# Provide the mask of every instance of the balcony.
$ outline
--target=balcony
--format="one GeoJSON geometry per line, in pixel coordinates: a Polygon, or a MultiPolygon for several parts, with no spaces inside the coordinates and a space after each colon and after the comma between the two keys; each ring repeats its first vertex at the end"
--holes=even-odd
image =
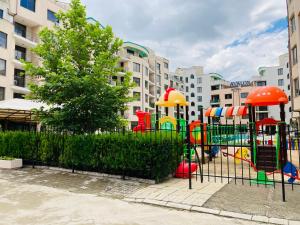
{"type": "Polygon", "coordinates": [[[32,36],[27,34],[26,38],[25,36],[24,38],[22,35],[18,33],[14,33],[14,35],[15,41],[17,45],[23,46],[27,48],[34,48],[37,44],[37,39],[32,37],[32,36]]]}

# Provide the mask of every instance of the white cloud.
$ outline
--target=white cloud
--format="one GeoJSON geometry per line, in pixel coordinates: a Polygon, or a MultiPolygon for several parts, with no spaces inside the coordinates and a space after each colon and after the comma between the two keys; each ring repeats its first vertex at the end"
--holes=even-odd
{"type": "Polygon", "coordinates": [[[266,65],[276,64],[278,55],[287,52],[287,36],[286,31],[255,36],[275,21],[286,16],[286,10],[285,1],[279,0],[201,0],[132,0],[128,1],[118,0],[82,0],[87,6],[88,13],[104,25],[111,25],[116,34],[125,40],[133,41],[151,48],[160,55],[169,59],[173,70],[177,67],[182,67],[196,65],[203,65],[206,72],[217,72],[230,79],[241,78],[246,78],[256,73],[257,67],[266,65]],[[248,42],[231,48],[225,48],[231,43],[244,37],[247,33],[252,33],[248,42]]]}

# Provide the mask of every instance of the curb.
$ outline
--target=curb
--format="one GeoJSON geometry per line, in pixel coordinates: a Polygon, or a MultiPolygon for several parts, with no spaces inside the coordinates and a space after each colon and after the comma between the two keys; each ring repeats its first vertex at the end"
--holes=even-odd
{"type": "MultiPolygon", "coordinates": [[[[76,174],[80,174],[94,176],[104,178],[121,179],[119,180],[135,181],[141,183],[149,184],[151,185],[155,184],[155,181],[153,180],[139,178],[133,177],[125,176],[125,178],[121,175],[117,175],[102,173],[86,171],[78,170],[74,170],[75,175],[76,174]]],[[[44,166],[35,165],[34,168],[41,169],[48,169],[48,170],[64,172],[73,173],[72,170],[73,169],[67,169],[58,167],[44,166]]],[[[22,167],[25,168],[32,168],[32,166],[28,165],[26,165],[22,167]]]]}
{"type": "Polygon", "coordinates": [[[147,199],[135,198],[124,198],[123,200],[128,202],[131,203],[137,203],[156,206],[179,210],[202,213],[215,215],[228,218],[232,218],[250,221],[262,223],[272,224],[287,225],[299,225],[300,221],[297,221],[291,220],[265,216],[255,215],[240,213],[221,210],[212,209],[203,207],[190,205],[179,203],[162,201],[158,200],[147,199]]]}

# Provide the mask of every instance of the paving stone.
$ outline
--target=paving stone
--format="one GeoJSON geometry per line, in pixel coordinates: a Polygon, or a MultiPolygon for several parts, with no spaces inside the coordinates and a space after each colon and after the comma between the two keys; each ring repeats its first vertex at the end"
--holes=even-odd
{"type": "Polygon", "coordinates": [[[164,206],[168,203],[166,202],[161,201],[150,199],[145,199],[143,202],[143,203],[155,205],[164,206]]]}
{"type": "Polygon", "coordinates": [[[254,215],[252,218],[253,221],[260,222],[268,223],[269,219],[268,217],[264,216],[262,216],[254,215]]]}
{"type": "Polygon", "coordinates": [[[284,225],[288,225],[289,223],[289,221],[285,219],[273,218],[274,217],[270,218],[269,219],[269,223],[276,224],[284,225]]]}
{"type": "Polygon", "coordinates": [[[220,210],[211,209],[197,206],[192,206],[191,211],[193,211],[212,214],[218,215],[220,212],[220,210]]]}
{"type": "Polygon", "coordinates": [[[289,225],[300,225],[300,221],[289,220],[289,225]]]}
{"type": "Polygon", "coordinates": [[[190,196],[191,195],[194,193],[190,191],[179,190],[177,191],[176,191],[169,195],[165,198],[164,197],[163,201],[169,201],[173,202],[180,203],[190,196]]]}
{"type": "Polygon", "coordinates": [[[165,205],[168,207],[179,209],[184,210],[190,210],[191,208],[191,206],[183,204],[181,204],[173,202],[169,202],[165,205]]]}
{"type": "Polygon", "coordinates": [[[220,215],[229,217],[242,219],[251,220],[252,216],[253,215],[239,213],[226,211],[222,211],[221,210],[220,215]]]}

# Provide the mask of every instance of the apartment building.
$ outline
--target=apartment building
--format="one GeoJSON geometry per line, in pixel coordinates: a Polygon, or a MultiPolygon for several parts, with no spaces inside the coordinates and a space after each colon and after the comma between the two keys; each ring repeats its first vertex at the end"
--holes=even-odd
{"type": "MultiPolygon", "coordinates": [[[[284,54],[279,57],[279,61],[278,65],[270,67],[261,67],[258,69],[259,75],[253,76],[250,80],[246,81],[228,82],[221,85],[219,89],[212,89],[211,94],[211,107],[220,107],[241,106],[245,105],[245,101],[249,93],[255,88],[259,86],[276,86],[282,89],[286,93],[290,101],[291,99],[291,90],[289,70],[289,65],[288,54],[284,54]]],[[[280,112],[278,106],[261,106],[256,108],[256,117],[258,121],[265,118],[273,118],[279,120],[280,118],[280,112]]],[[[286,113],[286,123],[290,124],[291,117],[291,100],[286,106],[285,105],[286,113]]],[[[243,118],[236,117],[234,122],[240,123],[238,122],[246,123],[248,122],[247,117],[243,118]]],[[[225,122],[225,118],[221,118],[221,122],[225,122]]],[[[233,120],[226,121],[229,123],[233,122],[233,120]]]]}
{"type": "Polygon", "coordinates": [[[298,53],[298,49],[300,45],[300,0],[287,0],[289,28],[289,52],[291,68],[290,67],[291,75],[291,88],[292,110],[293,114],[292,116],[297,122],[299,128],[300,124],[300,86],[299,82],[300,74],[300,69],[298,53]]]}
{"type": "Polygon", "coordinates": [[[60,10],[67,10],[68,5],[54,0],[45,0],[41,1],[31,0],[0,0],[0,100],[16,98],[23,98],[29,91],[27,87],[29,78],[23,75],[24,73],[23,66],[20,60],[21,59],[35,63],[39,63],[39,59],[29,50],[34,47],[35,47],[38,41],[38,33],[41,28],[46,26],[50,27],[56,24],[57,20],[54,14],[60,10]]]}
{"type": "MultiPolygon", "coordinates": [[[[124,42],[123,46],[119,53],[120,57],[120,66],[124,72],[132,72],[132,79],[136,86],[131,91],[130,95],[134,97],[134,101],[128,104],[128,110],[124,112],[124,116],[129,122],[129,127],[134,128],[137,124],[137,118],[135,114],[136,110],[141,110],[152,113],[155,113],[155,103],[168,87],[173,87],[179,90],[183,90],[183,83],[177,75],[169,72],[169,60],[156,55],[154,51],[141,45],[131,42],[124,42]]],[[[165,114],[165,109],[159,108],[159,113],[165,114]]],[[[174,114],[174,109],[169,109],[170,114],[174,114]]]]}

